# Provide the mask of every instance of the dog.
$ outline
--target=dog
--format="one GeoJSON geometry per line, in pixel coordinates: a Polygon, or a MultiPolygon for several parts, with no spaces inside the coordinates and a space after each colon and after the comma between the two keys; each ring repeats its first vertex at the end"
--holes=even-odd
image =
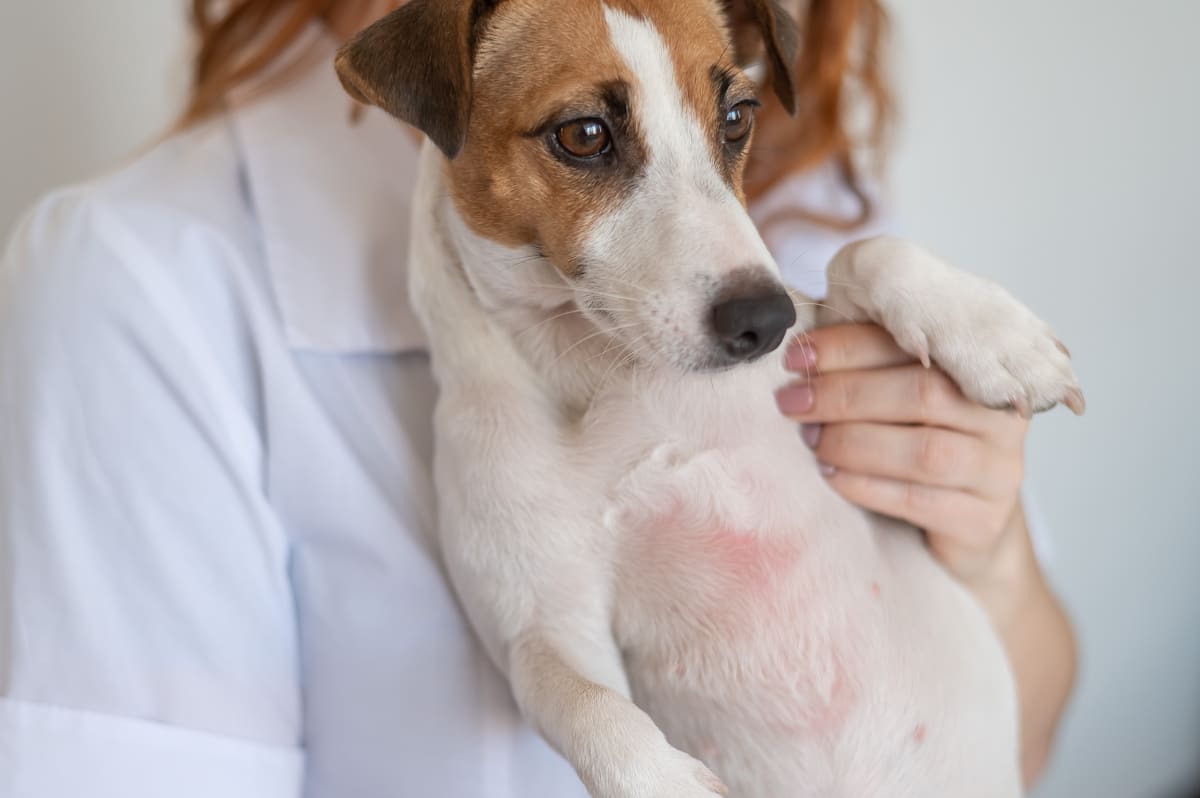
{"type": "MultiPolygon", "coordinates": [[[[596,798],[905,798],[1012,798],[1021,794],[1015,686],[1002,646],[980,605],[930,556],[919,531],[852,506],[829,489],[793,424],[779,414],[772,393],[788,380],[778,348],[788,335],[844,319],[879,322],[911,354],[946,371],[972,400],[1029,413],[1064,403],[1082,413],[1083,400],[1066,353],[1047,326],[1002,289],[905,242],[883,237],[852,244],[833,259],[825,305],[793,301],[747,212],[740,180],[753,132],[757,87],[734,62],[727,3],[715,0],[412,0],[341,48],[335,65],[348,92],[426,133],[417,182],[409,262],[412,303],[427,331],[439,394],[434,422],[440,551],[465,611],[524,714],[568,761],[596,798]]],[[[760,34],[772,91],[791,110],[797,35],[792,19],[775,0],[738,0],[760,34]]]]}

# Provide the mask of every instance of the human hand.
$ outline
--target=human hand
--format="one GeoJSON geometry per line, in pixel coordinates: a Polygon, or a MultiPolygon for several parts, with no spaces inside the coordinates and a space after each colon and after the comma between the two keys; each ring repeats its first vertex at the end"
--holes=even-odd
{"type": "Polygon", "coordinates": [[[780,411],[803,424],[801,435],[814,451],[831,486],[848,500],[870,510],[907,521],[925,530],[932,553],[964,583],[986,577],[1005,541],[1024,531],[1019,502],[1024,470],[1024,443],[1029,423],[1014,412],[987,408],[966,398],[939,368],[926,368],[902,350],[885,330],[873,324],[849,324],[816,329],[791,345],[786,362],[800,379],[776,393],[780,411]]]}

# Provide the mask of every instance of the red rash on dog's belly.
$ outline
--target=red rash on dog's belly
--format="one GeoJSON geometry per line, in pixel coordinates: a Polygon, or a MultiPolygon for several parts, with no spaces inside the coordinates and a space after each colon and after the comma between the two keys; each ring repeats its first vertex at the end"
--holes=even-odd
{"type": "Polygon", "coordinates": [[[698,541],[700,553],[713,561],[714,570],[724,574],[732,580],[727,590],[746,590],[753,594],[764,595],[771,591],[777,574],[791,570],[800,555],[795,546],[780,541],[766,540],[746,531],[724,527],[719,527],[698,541]]]}
{"type": "MultiPolygon", "coordinates": [[[[715,623],[723,615],[752,608],[756,612],[778,612],[778,580],[796,568],[801,552],[796,543],[763,536],[755,532],[726,525],[699,525],[678,508],[651,523],[639,536],[644,562],[655,562],[660,576],[670,571],[679,580],[695,580],[693,585],[682,584],[676,585],[703,604],[709,605],[707,617],[715,623]]],[[[769,617],[765,621],[771,624],[776,619],[769,617]]]]}
{"type": "Polygon", "coordinates": [[[657,641],[662,648],[649,655],[668,681],[703,689],[705,663],[732,657],[753,683],[752,691],[768,698],[768,705],[753,708],[756,722],[778,734],[804,738],[828,736],[842,726],[858,703],[858,683],[844,654],[852,636],[843,629],[832,629],[827,621],[811,623],[834,598],[823,594],[820,575],[812,579],[802,571],[816,566],[804,562],[805,546],[800,536],[766,535],[724,524],[704,525],[703,520],[677,508],[636,529],[630,553],[638,575],[635,591],[650,603],[643,609],[653,617],[671,616],[684,634],[672,642],[657,641]]]}

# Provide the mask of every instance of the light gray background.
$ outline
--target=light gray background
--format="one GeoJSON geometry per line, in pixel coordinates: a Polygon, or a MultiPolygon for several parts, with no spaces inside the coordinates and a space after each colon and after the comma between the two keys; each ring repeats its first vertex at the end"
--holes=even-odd
{"type": "MultiPolygon", "coordinates": [[[[894,203],[907,233],[968,268],[997,277],[1054,324],[1071,347],[1089,398],[1089,413],[1081,421],[1060,410],[1037,419],[1030,444],[1029,470],[1041,513],[1053,529],[1055,579],[1076,619],[1084,650],[1081,680],[1055,761],[1038,798],[1172,798],[1200,774],[1200,338],[1197,332],[1200,254],[1200,1],[1180,0],[891,0],[904,124],[892,168],[894,203]]],[[[120,163],[162,131],[177,108],[184,84],[185,19],[182,0],[2,0],[0,9],[0,235],[39,193],[120,163]]]]}

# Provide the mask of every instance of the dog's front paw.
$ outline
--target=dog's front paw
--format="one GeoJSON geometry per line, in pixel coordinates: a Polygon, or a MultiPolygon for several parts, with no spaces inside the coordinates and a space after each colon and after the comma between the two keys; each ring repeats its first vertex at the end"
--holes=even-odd
{"type": "Polygon", "coordinates": [[[1025,418],[1063,403],[1079,416],[1085,411],[1085,399],[1071,366],[1069,352],[1046,324],[1002,288],[971,275],[959,273],[955,282],[960,291],[944,298],[955,306],[948,312],[917,313],[908,319],[896,319],[899,327],[892,335],[928,364],[929,358],[947,372],[967,397],[992,408],[1014,408],[1025,418]]]}
{"type": "Polygon", "coordinates": [[[663,762],[665,766],[658,784],[653,784],[646,794],[647,798],[712,798],[729,795],[726,786],[701,762],[678,750],[672,750],[671,762],[663,762]]]}
{"type": "Polygon", "coordinates": [[[1084,413],[1085,401],[1071,366],[1069,353],[1047,325],[1000,286],[978,276],[957,270],[912,243],[882,236],[849,246],[836,256],[830,268],[830,301],[834,310],[851,319],[869,318],[881,323],[905,350],[929,365],[931,360],[949,374],[968,398],[993,408],[1015,408],[1025,417],[1063,403],[1078,415],[1084,413]]]}
{"type": "Polygon", "coordinates": [[[668,745],[664,741],[653,756],[640,757],[637,761],[626,761],[619,772],[610,774],[615,777],[588,784],[592,798],[715,798],[728,795],[727,788],[705,765],[687,754],[668,745]]]}

